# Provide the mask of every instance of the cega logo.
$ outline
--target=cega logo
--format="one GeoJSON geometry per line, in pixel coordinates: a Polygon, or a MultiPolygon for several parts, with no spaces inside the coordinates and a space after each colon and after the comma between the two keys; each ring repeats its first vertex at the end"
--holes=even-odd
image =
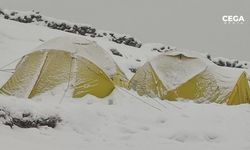
{"type": "Polygon", "coordinates": [[[225,15],[221,17],[223,18],[222,19],[224,23],[225,24],[242,24],[246,21],[245,20],[243,16],[233,15],[225,15]]]}

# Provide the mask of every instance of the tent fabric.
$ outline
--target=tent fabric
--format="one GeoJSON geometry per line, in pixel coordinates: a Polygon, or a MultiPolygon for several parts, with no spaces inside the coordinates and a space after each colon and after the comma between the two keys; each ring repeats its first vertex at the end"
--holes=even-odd
{"type": "Polygon", "coordinates": [[[77,59],[76,60],[76,75],[74,87],[73,97],[75,98],[79,98],[84,96],[87,94],[95,95],[95,96],[99,97],[103,97],[107,96],[111,93],[114,88],[114,85],[104,72],[94,64],[91,62],[83,58],[79,58],[77,59]]]}
{"type": "Polygon", "coordinates": [[[103,97],[107,96],[111,93],[114,88],[114,84],[104,72],[97,66],[95,64],[84,58],[79,56],[76,56],[70,52],[58,50],[43,50],[41,51],[36,51],[25,56],[19,63],[16,68],[15,72],[12,76],[7,82],[0,90],[3,93],[14,96],[31,98],[45,92],[51,90],[56,87],[65,83],[68,83],[71,88],[72,86],[73,92],[72,97],[77,98],[83,97],[87,94],[91,94],[98,97],[103,97]]]}
{"type": "MultiPolygon", "coordinates": [[[[49,51],[41,52],[46,54],[43,59],[44,59],[44,62],[40,65],[42,66],[40,70],[37,70],[39,73],[35,81],[30,94],[29,97],[30,98],[34,97],[35,95],[39,93],[43,93],[50,90],[59,85],[69,80],[69,75],[71,71],[70,70],[72,58],[70,53],[62,51],[52,50],[53,51],[49,51]]],[[[29,70],[26,71],[29,72],[29,70]]]]}
{"type": "Polygon", "coordinates": [[[130,81],[130,87],[136,91],[137,91],[140,96],[144,95],[148,95],[152,97],[157,96],[162,99],[163,99],[165,95],[167,90],[153,69],[150,63],[149,62],[145,64],[144,65],[144,66],[138,69],[138,70],[131,80],[130,81]]]}
{"type": "Polygon", "coordinates": [[[1,88],[0,92],[5,94],[18,96],[19,97],[27,97],[31,98],[39,94],[50,90],[66,82],[70,82],[75,89],[73,92],[73,97],[82,97],[88,93],[100,97],[104,97],[113,90],[114,84],[121,87],[128,88],[128,80],[126,76],[108,53],[94,41],[87,40],[86,38],[75,36],[64,36],[51,39],[33,50],[31,53],[24,56],[17,66],[15,72],[7,83],[1,88]]]}
{"type": "Polygon", "coordinates": [[[129,89],[129,82],[127,78],[123,72],[117,67],[115,74],[111,75],[110,78],[115,84],[116,85],[117,85],[124,88],[129,89]]]}
{"type": "Polygon", "coordinates": [[[243,73],[240,77],[235,86],[229,97],[228,102],[227,100],[227,104],[232,105],[244,103],[250,103],[250,90],[248,82],[246,73],[243,73]]]}
{"type": "Polygon", "coordinates": [[[107,74],[110,78],[114,79],[113,82],[117,85],[123,87],[127,87],[129,82],[126,76],[121,70],[110,55],[101,47],[94,41],[86,40],[88,39],[76,36],[61,36],[63,37],[58,37],[50,40],[39,46],[39,47],[35,48],[35,50],[47,50],[45,49],[63,50],[72,53],[76,56],[84,57],[85,58],[92,62],[93,62],[107,74]]]}
{"type": "Polygon", "coordinates": [[[172,55],[164,55],[164,54],[156,57],[151,60],[150,63],[158,77],[160,78],[164,85],[167,89],[174,89],[184,82],[185,82],[194,76],[203,71],[206,69],[207,65],[205,62],[197,58],[186,56],[182,54],[172,55]]]}
{"type": "Polygon", "coordinates": [[[238,69],[225,68],[217,66],[200,58],[187,56],[185,54],[175,53],[171,53],[170,55],[166,54],[160,55],[148,62],[140,68],[138,70],[134,76],[130,81],[130,87],[135,90],[140,95],[156,96],[162,99],[171,100],[173,101],[181,99],[187,99],[192,100],[198,102],[206,102],[225,103],[229,105],[234,105],[244,103],[250,103],[249,86],[247,79],[246,73],[242,70],[238,69]]]}
{"type": "Polygon", "coordinates": [[[43,64],[45,60],[45,58],[47,54],[45,53],[40,52],[36,52],[29,55],[26,55],[17,65],[15,73],[11,76],[10,80],[1,88],[2,93],[4,93],[10,95],[14,95],[18,97],[29,97],[29,95],[32,89],[32,83],[34,84],[37,77],[38,77],[39,71],[40,69],[41,71],[42,65],[40,64],[43,64]]]}
{"type": "Polygon", "coordinates": [[[174,53],[173,55],[171,52],[171,55],[167,55],[163,54],[156,57],[149,62],[145,63],[142,67],[140,67],[136,73],[130,81],[130,87],[136,90],[141,95],[156,95],[162,99],[165,99],[167,92],[174,89],[194,76],[205,70],[207,66],[203,61],[194,57],[183,55],[185,54],[174,53]]]}
{"type": "Polygon", "coordinates": [[[207,72],[207,70],[204,71],[196,75],[186,82],[182,84],[178,87],[176,89],[170,90],[168,91],[166,97],[165,95],[164,99],[175,100],[179,98],[194,100],[201,101],[205,99],[211,102],[219,102],[217,101],[216,101],[220,95],[223,95],[223,92],[220,92],[220,88],[217,85],[216,81],[212,75],[207,72]]]}
{"type": "Polygon", "coordinates": [[[220,85],[217,81],[217,80],[213,74],[208,69],[204,71],[203,71],[178,87],[176,89],[168,91],[168,93],[165,98],[166,99],[175,100],[179,98],[194,100],[198,102],[202,102],[206,101],[218,103],[227,103],[229,95],[233,90],[234,89],[230,86],[226,86],[220,85]]]}

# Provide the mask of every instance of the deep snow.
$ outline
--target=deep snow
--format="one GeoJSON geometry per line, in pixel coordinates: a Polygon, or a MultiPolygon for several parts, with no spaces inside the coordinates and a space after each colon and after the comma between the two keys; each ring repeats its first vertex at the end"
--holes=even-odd
{"type": "Polygon", "coordinates": [[[40,101],[32,101],[10,97],[1,97],[0,105],[8,108],[17,114],[23,111],[28,111],[40,116],[55,114],[59,115],[64,121],[54,129],[46,127],[25,129],[14,127],[13,129],[4,125],[0,125],[0,134],[1,147],[5,149],[49,149],[53,150],[84,149],[156,149],[203,149],[205,150],[216,149],[220,150],[225,149],[229,150],[240,149],[249,149],[250,131],[249,127],[250,123],[249,117],[250,111],[250,105],[230,106],[215,104],[196,104],[189,102],[175,102],[170,104],[166,102],[143,97],[144,101],[160,109],[159,110],[143,103],[134,97],[121,90],[116,90],[112,95],[102,100],[97,99],[91,96],[87,96],[82,100],[65,99],[60,105],[53,99],[47,99],[45,98],[40,101]]]}
{"type": "MultiPolygon", "coordinates": [[[[62,122],[54,129],[47,127],[24,129],[17,127],[11,128],[0,123],[0,149],[10,150],[19,149],[55,150],[106,149],[136,150],[140,149],[153,150],[151,149],[192,150],[198,149],[209,150],[236,150],[250,150],[250,108],[248,104],[235,106],[231,106],[215,104],[197,104],[189,101],[175,102],[163,101],[146,97],[138,97],[135,92],[117,88],[110,96],[104,99],[99,99],[89,95],[79,100],[69,98],[68,95],[61,101],[61,95],[52,97],[49,95],[42,95],[32,100],[4,96],[0,96],[0,107],[5,107],[15,115],[18,116],[23,112],[29,112],[38,117],[41,116],[58,115],[62,118],[62,122]]],[[[53,38],[59,36],[72,34],[54,30],[43,27],[30,24],[24,24],[4,19],[0,19],[0,67],[30,52],[45,41],[53,38]]],[[[154,44],[146,44],[139,48],[114,43],[101,38],[94,38],[113,58],[130,79],[133,74],[128,68],[134,67],[136,68],[160,53],[156,51],[152,51],[154,44]],[[124,57],[111,54],[110,48],[116,48],[124,57]]],[[[4,84],[11,74],[6,72],[0,72],[0,85],[4,84]]],[[[11,66],[6,67],[6,69],[14,68],[16,62],[11,66]]]]}

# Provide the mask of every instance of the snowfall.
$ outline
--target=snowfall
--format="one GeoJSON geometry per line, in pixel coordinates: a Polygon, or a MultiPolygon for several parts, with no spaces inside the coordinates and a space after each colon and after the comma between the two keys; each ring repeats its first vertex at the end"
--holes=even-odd
{"type": "MultiPolygon", "coordinates": [[[[5,125],[0,110],[0,149],[3,150],[67,150],[80,150],[84,149],[93,150],[105,149],[110,150],[141,150],[139,149],[150,150],[154,149],[161,150],[166,149],[177,150],[250,150],[250,105],[246,104],[234,106],[228,106],[224,104],[199,104],[189,101],[184,101],[170,102],[144,96],[140,97],[133,91],[129,91],[117,87],[110,96],[103,99],[99,99],[89,94],[81,99],[73,99],[67,96],[62,99],[63,91],[57,90],[57,96],[45,95],[38,96],[31,100],[5,96],[0,96],[0,109],[6,109],[14,116],[21,116],[24,112],[28,112],[34,117],[59,116],[62,121],[54,128],[44,126],[37,128],[21,128],[17,126],[12,127],[5,125]]],[[[44,42],[59,36],[75,36],[75,35],[61,31],[50,29],[46,27],[33,24],[26,24],[0,18],[0,67],[5,65],[27,54],[44,42]]],[[[145,44],[140,48],[133,47],[115,43],[102,38],[91,39],[91,40],[95,40],[99,44],[109,53],[130,79],[133,75],[129,68],[136,68],[143,65],[147,60],[149,60],[160,53],[156,51],[151,50],[156,44],[145,44]],[[119,50],[123,57],[114,55],[109,50],[113,48],[119,50]]],[[[0,72],[0,86],[4,84],[11,75],[11,72],[0,72]]],[[[5,69],[13,69],[16,64],[12,64],[5,69]]]]}

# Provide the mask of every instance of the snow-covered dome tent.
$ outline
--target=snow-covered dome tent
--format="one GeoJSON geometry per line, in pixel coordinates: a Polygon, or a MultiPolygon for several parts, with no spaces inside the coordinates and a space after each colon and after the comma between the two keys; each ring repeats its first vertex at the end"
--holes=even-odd
{"type": "Polygon", "coordinates": [[[200,54],[190,51],[186,51],[174,50],[156,57],[146,63],[140,68],[138,70],[134,76],[130,81],[130,87],[138,92],[139,95],[159,96],[162,99],[171,100],[186,99],[193,100],[197,102],[207,102],[226,103],[229,105],[234,105],[244,103],[250,103],[250,90],[247,78],[246,72],[241,69],[222,67],[215,65],[200,54]]]}
{"type": "Polygon", "coordinates": [[[126,77],[113,60],[111,56],[95,42],[86,39],[82,37],[72,36],[68,37],[61,37],[55,38],[46,42],[39,47],[35,48],[33,52],[23,56],[21,60],[16,67],[14,74],[10,78],[1,88],[0,92],[9,95],[20,97],[26,97],[30,98],[53,89],[58,86],[64,84],[69,86],[73,91],[72,97],[79,98],[87,94],[91,94],[100,97],[104,97],[110,94],[116,85],[124,87],[127,86],[128,81],[126,77]]]}

